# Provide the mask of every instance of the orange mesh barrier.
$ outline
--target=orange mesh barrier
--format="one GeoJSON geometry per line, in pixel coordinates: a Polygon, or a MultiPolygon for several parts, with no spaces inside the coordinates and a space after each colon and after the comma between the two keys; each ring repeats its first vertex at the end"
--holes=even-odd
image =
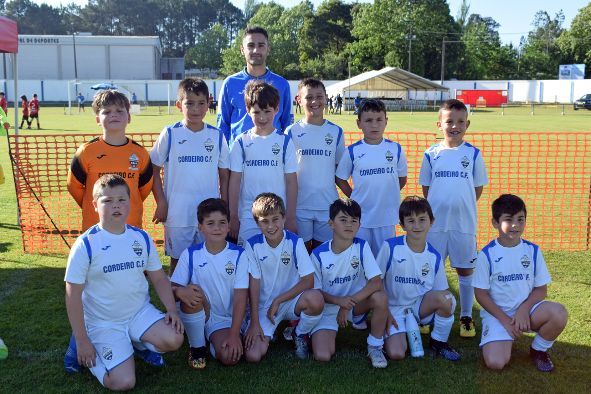
{"type": "MultiPolygon", "coordinates": [[[[509,192],[520,195],[528,206],[528,222],[525,237],[537,243],[545,250],[586,250],[590,249],[591,214],[591,133],[485,133],[467,134],[466,139],[482,151],[490,180],[479,202],[479,226],[478,241],[480,247],[496,236],[490,223],[490,204],[498,195],[509,192]]],[[[67,192],[66,176],[70,161],[77,147],[94,137],[87,134],[72,135],[25,135],[9,137],[21,223],[24,251],[31,253],[68,253],[66,242],[71,245],[78,235],[81,222],[80,209],[67,192]]],[[[401,143],[408,160],[408,182],[402,195],[421,194],[418,177],[424,150],[437,141],[439,134],[427,132],[388,132],[386,137],[401,143]]],[[[162,226],[152,224],[150,220],[156,206],[150,196],[145,202],[144,217],[145,227],[158,243],[162,243],[162,226]]],[[[150,149],[158,134],[130,134],[131,138],[150,149]]],[[[360,138],[359,132],[346,132],[347,145],[360,138]]]]}

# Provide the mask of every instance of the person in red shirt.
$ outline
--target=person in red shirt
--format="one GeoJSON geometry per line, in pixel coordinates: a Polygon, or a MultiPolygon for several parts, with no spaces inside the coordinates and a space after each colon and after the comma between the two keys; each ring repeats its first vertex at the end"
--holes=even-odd
{"type": "Polygon", "coordinates": [[[29,130],[31,127],[31,123],[29,119],[29,104],[26,96],[22,94],[21,98],[22,118],[20,126],[20,128],[23,128],[24,123],[26,120],[29,130]]]}
{"type": "Polygon", "coordinates": [[[0,108],[5,112],[3,113],[8,114],[8,103],[5,97],[5,93],[2,91],[0,91],[0,108]]]}
{"type": "Polygon", "coordinates": [[[40,109],[39,102],[37,94],[33,94],[33,99],[29,102],[30,118],[29,129],[32,124],[34,119],[35,119],[37,124],[37,128],[40,130],[41,129],[39,121],[39,111],[40,109]]]}

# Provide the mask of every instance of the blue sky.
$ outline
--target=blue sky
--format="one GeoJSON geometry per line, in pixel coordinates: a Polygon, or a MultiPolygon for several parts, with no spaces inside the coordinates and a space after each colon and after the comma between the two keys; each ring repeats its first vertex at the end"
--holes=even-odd
{"type": "MultiPolygon", "coordinates": [[[[499,32],[504,43],[512,42],[517,45],[521,36],[526,35],[530,29],[535,13],[540,10],[545,10],[553,17],[562,8],[565,17],[564,27],[569,28],[573,18],[577,15],[579,9],[591,3],[587,0],[567,0],[563,1],[549,0],[470,0],[470,12],[492,17],[500,24],[499,32]]],[[[47,3],[56,6],[73,2],[81,5],[86,4],[88,0],[32,0],[37,3],[47,3]]],[[[455,17],[462,1],[458,0],[448,0],[451,15],[455,17]]],[[[287,8],[298,4],[301,0],[275,0],[287,8]]],[[[231,0],[231,2],[239,8],[243,8],[245,0],[231,0]]],[[[318,6],[323,0],[311,0],[314,5],[318,6]]]]}

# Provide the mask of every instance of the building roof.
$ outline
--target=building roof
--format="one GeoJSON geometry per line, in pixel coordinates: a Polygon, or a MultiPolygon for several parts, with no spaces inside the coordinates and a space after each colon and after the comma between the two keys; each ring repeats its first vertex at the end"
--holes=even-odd
{"type": "Polygon", "coordinates": [[[387,67],[380,70],[375,70],[369,71],[331,85],[327,87],[327,91],[328,95],[349,91],[381,91],[379,92],[418,90],[427,91],[448,91],[448,88],[405,70],[394,67],[387,67]]]}

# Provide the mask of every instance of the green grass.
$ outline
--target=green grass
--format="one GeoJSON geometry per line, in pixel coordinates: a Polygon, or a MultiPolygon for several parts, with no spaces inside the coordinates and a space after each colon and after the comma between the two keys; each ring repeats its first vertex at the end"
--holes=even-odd
{"type": "MultiPolygon", "coordinates": [[[[554,282],[549,286],[549,298],[564,304],[570,312],[569,324],[555,345],[552,353],[557,369],[551,374],[537,373],[526,354],[532,338],[527,336],[516,342],[512,362],[503,373],[492,372],[484,368],[478,348],[479,339],[459,340],[455,325],[449,341],[463,354],[462,362],[454,364],[429,357],[392,362],[386,370],[373,370],[364,355],[366,333],[347,329],[339,334],[335,359],[327,364],[296,360],[290,351],[290,345],[282,341],[272,346],[267,358],[259,365],[241,364],[232,368],[224,368],[211,359],[206,371],[194,372],[186,366],[186,347],[165,357],[169,366],[162,370],[156,370],[138,362],[138,390],[144,392],[176,392],[206,389],[210,392],[455,392],[590,392],[591,338],[589,331],[591,320],[591,253],[557,251],[544,253],[554,282]]],[[[17,225],[16,201],[5,141],[0,144],[0,162],[8,179],[0,189],[0,335],[9,347],[9,359],[0,362],[0,392],[99,392],[102,388],[88,372],[73,376],[64,374],[61,363],[70,332],[64,304],[63,278],[66,261],[65,256],[29,255],[22,252],[21,234],[17,225]]],[[[500,115],[492,113],[477,113],[472,116],[472,131],[588,131],[591,112],[579,111],[571,115],[500,115]]],[[[42,109],[42,133],[96,133],[98,129],[91,114],[64,116],[62,109],[42,109]]],[[[396,130],[415,131],[434,131],[435,113],[390,113],[390,123],[396,130]]],[[[159,132],[164,125],[178,120],[178,116],[157,116],[141,115],[133,117],[130,131],[159,132]]],[[[349,130],[355,130],[354,117],[345,115],[329,118],[349,130]]],[[[457,281],[452,273],[448,272],[451,289],[457,294],[457,281]]],[[[560,233],[565,228],[553,228],[560,233]]],[[[215,123],[210,115],[207,121],[215,123]]]]}

